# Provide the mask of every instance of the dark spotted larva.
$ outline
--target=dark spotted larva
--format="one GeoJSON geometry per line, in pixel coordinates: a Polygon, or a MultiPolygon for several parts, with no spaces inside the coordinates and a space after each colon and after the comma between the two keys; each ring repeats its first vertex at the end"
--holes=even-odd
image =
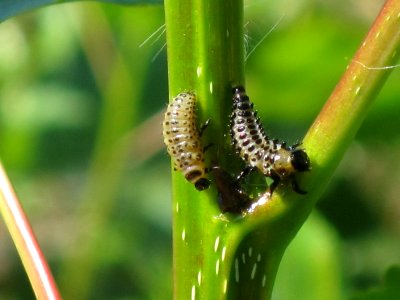
{"type": "Polygon", "coordinates": [[[215,179],[215,183],[218,193],[218,203],[220,210],[224,213],[233,213],[237,214],[242,213],[249,208],[252,201],[251,199],[242,189],[239,181],[235,180],[232,176],[219,166],[214,166],[210,169],[215,179]]]}
{"type": "Polygon", "coordinates": [[[203,190],[209,188],[210,182],[206,177],[206,169],[204,161],[204,150],[200,139],[201,133],[198,129],[196,123],[197,119],[196,114],[196,99],[194,94],[188,92],[184,92],[177,95],[168,106],[164,119],[163,126],[163,131],[164,141],[167,147],[168,152],[172,158],[174,163],[174,169],[182,171],[186,179],[194,184],[197,190],[203,190]]]}
{"type": "Polygon", "coordinates": [[[253,109],[253,104],[245,93],[245,89],[241,86],[233,87],[233,110],[231,116],[231,135],[232,141],[238,154],[249,165],[242,174],[246,174],[251,170],[256,168],[265,175],[273,179],[273,182],[270,187],[271,194],[281,181],[286,180],[291,180],[292,186],[297,193],[304,194],[305,192],[300,189],[295,180],[294,173],[307,171],[311,168],[309,158],[304,149],[299,149],[299,143],[287,148],[286,143],[281,143],[277,140],[269,139],[266,135],[257,114],[253,109]]]}

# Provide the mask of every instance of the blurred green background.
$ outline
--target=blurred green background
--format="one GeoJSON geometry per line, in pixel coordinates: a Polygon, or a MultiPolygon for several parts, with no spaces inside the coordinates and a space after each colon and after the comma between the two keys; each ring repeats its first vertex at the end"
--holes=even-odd
{"type": "MultiPolygon", "coordinates": [[[[65,299],[170,299],[172,294],[170,179],[170,162],[162,143],[161,120],[168,96],[163,8],[159,6],[133,7],[92,3],[62,4],[40,9],[0,23],[0,155],[31,222],[65,299]]],[[[383,279],[388,268],[400,264],[400,135],[398,118],[400,111],[400,72],[395,68],[312,216],[288,249],[279,272],[273,299],[348,299],[372,290],[383,296],[387,288],[383,279]]],[[[246,62],[246,87],[269,134],[293,143],[303,136],[339,79],[384,1],[368,0],[338,1],[312,0],[254,0],[245,2],[246,53],[251,53],[246,62]],[[268,35],[264,36],[275,24],[276,28],[268,35]]],[[[35,299],[6,227],[1,222],[0,231],[0,299],[35,299]]]]}

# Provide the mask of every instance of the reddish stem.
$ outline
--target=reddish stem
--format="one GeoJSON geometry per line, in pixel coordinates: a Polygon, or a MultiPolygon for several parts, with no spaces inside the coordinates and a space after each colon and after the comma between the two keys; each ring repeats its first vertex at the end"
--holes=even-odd
{"type": "Polygon", "coordinates": [[[61,298],[50,270],[33,232],[28,220],[20,204],[17,196],[6,174],[2,165],[0,163],[0,209],[6,224],[18,251],[32,286],[37,299],[61,299],[61,298]]]}

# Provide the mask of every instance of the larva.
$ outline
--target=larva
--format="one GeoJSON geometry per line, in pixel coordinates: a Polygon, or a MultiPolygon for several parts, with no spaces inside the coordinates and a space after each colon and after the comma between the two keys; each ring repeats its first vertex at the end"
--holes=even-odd
{"type": "Polygon", "coordinates": [[[196,124],[197,119],[196,110],[196,98],[194,94],[189,92],[184,92],[177,95],[168,106],[163,123],[163,129],[164,143],[166,144],[168,153],[172,157],[174,164],[174,169],[182,171],[186,179],[195,185],[196,189],[200,191],[207,189],[211,183],[206,177],[206,169],[204,161],[204,150],[200,138],[202,130],[199,131],[196,124]]]}
{"type": "Polygon", "coordinates": [[[266,135],[260,120],[257,116],[257,114],[253,109],[253,104],[245,93],[245,89],[241,86],[233,87],[233,110],[231,116],[230,132],[232,141],[235,148],[240,157],[245,161],[248,166],[242,173],[243,176],[256,167],[264,175],[273,179],[270,189],[271,194],[281,181],[290,180],[294,191],[300,194],[306,194],[299,187],[294,177],[295,172],[304,172],[310,170],[310,160],[304,149],[299,148],[299,143],[289,147],[275,139],[271,139],[266,135]]]}
{"type": "Polygon", "coordinates": [[[235,180],[232,176],[219,166],[214,166],[210,169],[215,179],[215,183],[218,193],[218,204],[220,209],[222,213],[233,213],[237,214],[242,213],[249,208],[252,200],[242,189],[239,183],[239,181],[235,180]]]}

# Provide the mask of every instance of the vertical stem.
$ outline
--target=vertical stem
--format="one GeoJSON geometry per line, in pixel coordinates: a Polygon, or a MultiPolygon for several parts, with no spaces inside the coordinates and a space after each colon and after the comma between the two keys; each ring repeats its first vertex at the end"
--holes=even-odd
{"type": "MultiPolygon", "coordinates": [[[[182,91],[194,91],[197,95],[200,120],[211,119],[211,124],[205,134],[203,143],[212,140],[214,147],[207,153],[212,163],[218,162],[216,156],[227,148],[226,136],[231,95],[231,84],[243,84],[244,73],[243,24],[243,0],[165,0],[165,6],[167,37],[170,98],[182,91]]],[[[173,214],[174,222],[173,235],[174,257],[174,299],[220,299],[226,291],[227,276],[223,274],[223,266],[219,270],[220,259],[215,255],[221,255],[223,238],[221,234],[225,223],[215,221],[214,216],[218,215],[215,198],[217,194],[213,188],[201,193],[195,190],[193,186],[185,182],[181,174],[174,172],[173,177],[173,214]]]]}

